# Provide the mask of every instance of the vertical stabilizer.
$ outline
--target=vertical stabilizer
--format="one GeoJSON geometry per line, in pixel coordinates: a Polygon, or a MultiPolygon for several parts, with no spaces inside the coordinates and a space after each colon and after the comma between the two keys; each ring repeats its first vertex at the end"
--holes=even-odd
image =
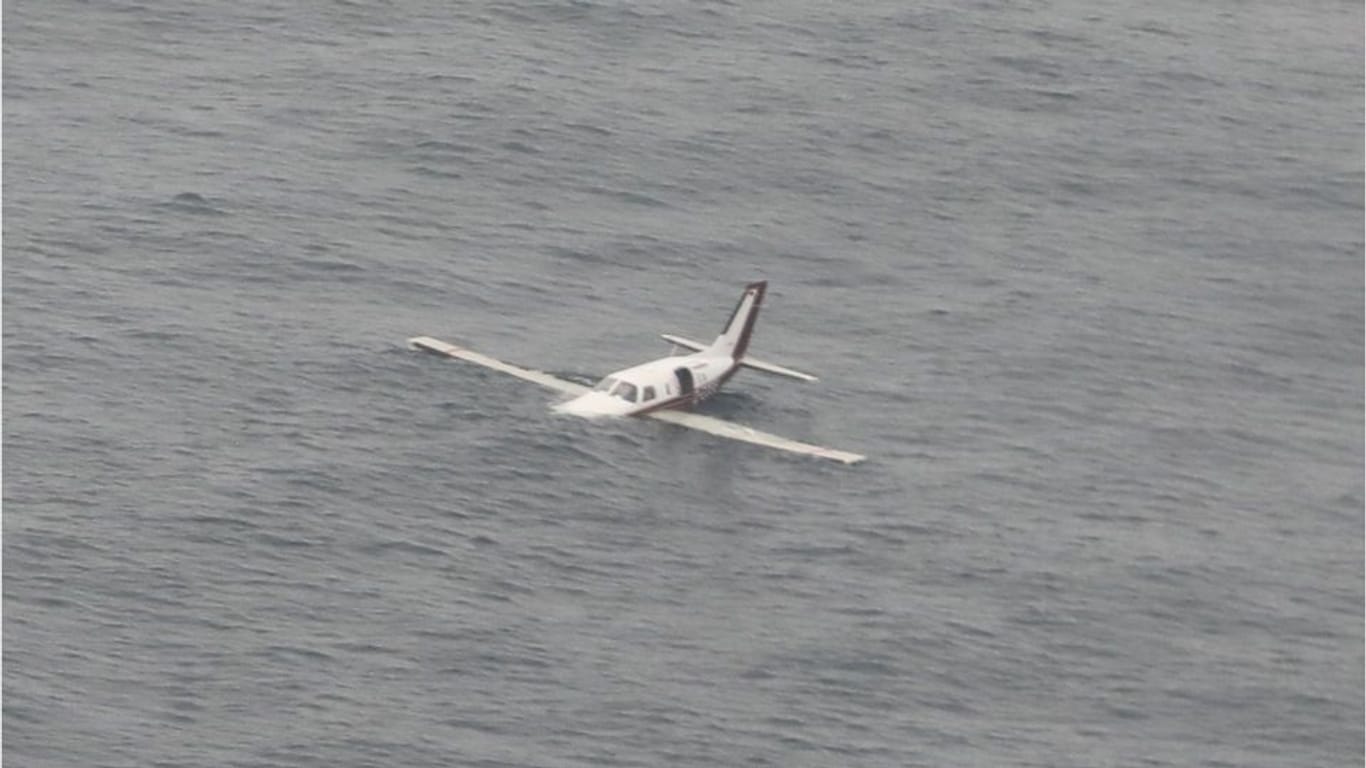
{"type": "Polygon", "coordinates": [[[712,344],[709,351],[725,354],[737,361],[742,359],[748,347],[766,287],[767,281],[759,281],[747,285],[723,331],[712,344]]]}

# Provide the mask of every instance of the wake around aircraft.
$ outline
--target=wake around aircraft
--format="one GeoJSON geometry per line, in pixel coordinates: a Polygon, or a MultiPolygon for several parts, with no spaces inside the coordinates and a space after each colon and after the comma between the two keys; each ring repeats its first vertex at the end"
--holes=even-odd
{"type": "Polygon", "coordinates": [[[660,334],[663,339],[691,353],[666,357],[609,374],[592,388],[542,372],[513,365],[424,335],[408,339],[409,347],[470,362],[567,394],[572,398],[553,407],[556,412],[587,417],[643,416],[724,437],[796,453],[853,464],[867,458],[861,455],[796,441],[691,411],[693,406],[712,395],[741,368],[806,381],[815,381],[817,377],[753,358],[747,352],[767,284],[766,280],[748,284],[721,334],[709,345],[670,334],[660,334]]]}

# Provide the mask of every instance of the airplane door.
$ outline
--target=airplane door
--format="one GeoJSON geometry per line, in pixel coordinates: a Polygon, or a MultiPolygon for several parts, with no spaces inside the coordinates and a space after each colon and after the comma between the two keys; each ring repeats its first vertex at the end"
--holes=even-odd
{"type": "Polygon", "coordinates": [[[687,367],[680,367],[675,370],[675,375],[678,381],[680,389],[681,396],[688,396],[693,393],[694,387],[692,372],[687,367]]]}

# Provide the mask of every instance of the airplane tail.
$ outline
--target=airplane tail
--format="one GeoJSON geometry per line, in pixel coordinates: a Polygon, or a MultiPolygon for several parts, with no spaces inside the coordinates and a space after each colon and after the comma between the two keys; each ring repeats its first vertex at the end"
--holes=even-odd
{"type": "Polygon", "coordinates": [[[728,355],[735,360],[741,360],[746,353],[766,288],[767,281],[759,281],[747,285],[723,331],[708,350],[728,355]]]}

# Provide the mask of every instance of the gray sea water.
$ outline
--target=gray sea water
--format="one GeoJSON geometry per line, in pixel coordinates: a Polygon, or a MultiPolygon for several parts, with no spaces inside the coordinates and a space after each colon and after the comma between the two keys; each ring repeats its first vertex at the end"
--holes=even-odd
{"type": "Polygon", "coordinates": [[[1363,753],[1363,7],[1360,2],[774,1],[50,2],[4,4],[4,756],[9,766],[1359,766],[1363,753]],[[654,334],[714,335],[747,280],[771,281],[753,353],[822,375],[816,386],[741,374],[704,410],[767,430],[870,455],[856,468],[816,462],[651,423],[593,423],[549,415],[547,391],[403,347],[421,333],[582,380],[668,352],[654,334]]]}

